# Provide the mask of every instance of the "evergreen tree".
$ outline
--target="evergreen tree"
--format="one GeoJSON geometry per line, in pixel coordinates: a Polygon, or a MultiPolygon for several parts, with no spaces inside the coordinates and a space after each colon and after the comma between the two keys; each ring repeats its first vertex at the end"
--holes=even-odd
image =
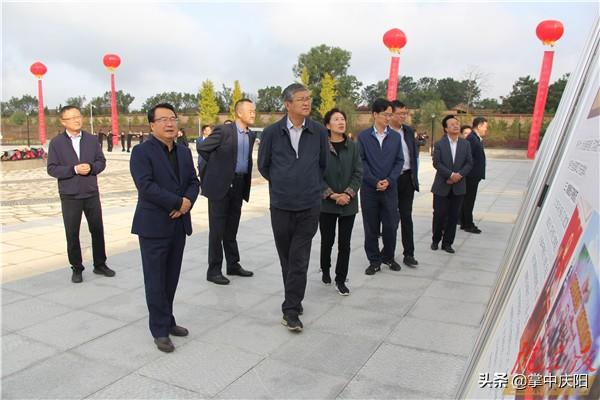
{"type": "Polygon", "coordinates": [[[217,119],[217,115],[219,111],[219,106],[217,102],[215,94],[214,85],[211,80],[207,80],[202,83],[200,90],[200,98],[198,103],[199,107],[199,113],[202,124],[212,124],[216,123],[217,119]]]}
{"type": "Polygon", "coordinates": [[[322,117],[330,110],[335,106],[336,91],[335,89],[336,83],[335,79],[331,77],[330,73],[325,73],[323,77],[322,82],[320,96],[321,101],[318,109],[319,113],[322,117]]]}
{"type": "Polygon", "coordinates": [[[238,80],[235,80],[229,108],[229,119],[234,120],[235,120],[235,106],[236,102],[242,99],[243,94],[238,80]]]}

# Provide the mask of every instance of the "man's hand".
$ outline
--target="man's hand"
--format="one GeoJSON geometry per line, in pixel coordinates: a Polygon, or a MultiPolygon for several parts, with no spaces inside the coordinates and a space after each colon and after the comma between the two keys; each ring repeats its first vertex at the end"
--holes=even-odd
{"type": "Polygon", "coordinates": [[[169,214],[169,215],[171,219],[175,219],[180,217],[184,214],[177,210],[172,210],[169,214]]]}
{"type": "Polygon", "coordinates": [[[389,182],[385,179],[377,182],[376,190],[379,191],[384,191],[388,188],[389,184],[389,182]]]}
{"type": "Polygon", "coordinates": [[[88,175],[91,171],[90,165],[86,163],[82,163],[75,166],[75,169],[78,175],[88,175]]]}
{"type": "Polygon", "coordinates": [[[459,182],[462,178],[462,177],[459,173],[455,172],[453,172],[450,177],[450,181],[451,179],[453,183],[455,183],[459,182]]]}
{"type": "Polygon", "coordinates": [[[350,203],[351,199],[351,197],[346,193],[339,193],[336,199],[336,204],[339,205],[344,206],[350,203]]]}
{"type": "Polygon", "coordinates": [[[192,204],[190,200],[185,197],[181,198],[183,199],[182,204],[179,210],[178,210],[181,214],[185,214],[191,210],[192,204]]]}

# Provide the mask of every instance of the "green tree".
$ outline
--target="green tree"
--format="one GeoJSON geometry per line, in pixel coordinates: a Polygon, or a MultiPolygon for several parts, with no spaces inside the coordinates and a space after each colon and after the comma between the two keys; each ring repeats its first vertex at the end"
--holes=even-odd
{"type": "Polygon", "coordinates": [[[66,99],[65,104],[68,105],[72,105],[77,107],[81,109],[85,106],[84,105],[86,98],[85,96],[73,96],[75,97],[70,97],[66,99]]]}
{"type": "Polygon", "coordinates": [[[281,86],[269,86],[258,90],[258,99],[256,105],[257,111],[262,112],[266,112],[279,111],[283,108],[282,97],[282,90],[281,86]]]}
{"type": "Polygon", "coordinates": [[[235,120],[235,103],[241,99],[242,99],[243,94],[238,80],[234,80],[234,86],[229,105],[229,117],[231,120],[235,120]]]}
{"type": "Polygon", "coordinates": [[[37,97],[28,95],[24,95],[19,98],[15,97],[11,97],[7,102],[2,102],[2,115],[8,116],[17,111],[21,111],[26,114],[33,115],[37,115],[38,106],[38,102],[37,97]]]}
{"type": "Polygon", "coordinates": [[[310,83],[310,78],[307,66],[305,65],[302,70],[300,77],[300,81],[304,86],[308,87],[310,83]]]}
{"type": "Polygon", "coordinates": [[[27,117],[26,113],[20,110],[18,110],[13,112],[9,119],[10,121],[13,125],[22,126],[26,121],[27,117]]]}
{"type": "Polygon", "coordinates": [[[387,90],[387,84],[388,80],[383,81],[378,81],[377,83],[365,86],[362,91],[361,96],[361,103],[369,108],[377,98],[386,98],[387,90]]]}
{"type": "Polygon", "coordinates": [[[475,108],[480,109],[487,109],[496,111],[500,109],[501,106],[497,99],[491,98],[485,98],[475,104],[475,108]]]}
{"type": "Polygon", "coordinates": [[[449,78],[440,79],[437,83],[437,89],[442,99],[446,105],[450,108],[452,108],[459,104],[466,102],[466,91],[465,84],[456,80],[452,78],[448,77],[449,78]]]}
{"type": "Polygon", "coordinates": [[[513,85],[511,92],[507,97],[502,98],[502,104],[509,112],[514,113],[529,114],[533,112],[533,110],[537,92],[537,84],[536,80],[529,76],[524,77],[519,77],[517,81],[513,85]]]}
{"type": "Polygon", "coordinates": [[[216,99],[219,106],[219,112],[224,113],[229,111],[229,107],[231,102],[232,94],[232,88],[228,87],[223,84],[222,86],[222,90],[217,92],[216,95],[216,99]]]}
{"type": "MultiPolygon", "coordinates": [[[[356,101],[359,99],[359,90],[362,85],[355,76],[346,74],[350,65],[351,53],[338,47],[331,47],[323,44],[312,48],[306,53],[299,54],[298,62],[293,68],[294,75],[302,80],[308,80],[307,85],[314,97],[321,92],[321,82],[326,72],[337,82],[341,82],[338,88],[338,98],[350,98],[356,101]]],[[[316,98],[313,107],[318,108],[320,99],[316,98]]]]}
{"type": "Polygon", "coordinates": [[[212,124],[216,123],[217,119],[217,115],[219,111],[219,105],[217,101],[216,96],[214,89],[214,85],[209,79],[203,82],[200,90],[198,107],[199,109],[200,119],[202,124],[212,124]]]}
{"type": "MultiPolygon", "coordinates": [[[[101,96],[92,98],[90,102],[87,106],[91,103],[95,108],[99,114],[111,114],[111,92],[107,91],[101,96]]],[[[128,93],[123,92],[122,90],[119,90],[115,93],[116,97],[117,113],[129,113],[129,107],[135,99],[135,97],[128,93]]]]}
{"type": "Polygon", "coordinates": [[[320,100],[320,104],[318,109],[319,113],[322,117],[330,110],[335,107],[336,99],[336,88],[335,90],[336,83],[335,79],[325,72],[321,85],[320,100]]]}
{"type": "Polygon", "coordinates": [[[447,109],[446,105],[443,101],[438,99],[439,100],[429,100],[421,104],[420,109],[416,111],[413,120],[414,123],[419,125],[421,129],[429,132],[431,138],[438,140],[442,135],[441,122],[447,109]],[[432,115],[434,115],[433,122],[433,132],[431,131],[432,127],[432,115]]]}
{"type": "Polygon", "coordinates": [[[558,107],[568,80],[570,74],[567,73],[560,78],[549,86],[548,95],[546,104],[545,111],[551,113],[555,113],[558,107]]]}

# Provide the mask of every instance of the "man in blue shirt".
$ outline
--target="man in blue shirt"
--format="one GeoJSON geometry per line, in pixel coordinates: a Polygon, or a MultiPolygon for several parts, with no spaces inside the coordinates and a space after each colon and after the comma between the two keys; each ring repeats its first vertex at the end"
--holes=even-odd
{"type": "Polygon", "coordinates": [[[208,198],[209,218],[209,243],[207,280],[216,284],[223,285],[229,284],[230,280],[222,275],[223,249],[227,264],[227,274],[248,277],[253,276],[252,272],[244,269],[240,264],[240,256],[236,237],[241,216],[242,200],[249,200],[252,169],[252,150],[256,136],[248,127],[254,124],[256,114],[254,105],[250,99],[240,99],[234,106],[236,116],[235,123],[220,125],[198,145],[198,152],[204,164],[200,172],[202,195],[208,198]]]}
{"type": "Polygon", "coordinates": [[[397,182],[402,172],[404,161],[400,134],[392,130],[388,125],[392,117],[392,105],[386,99],[376,99],[372,106],[373,126],[361,132],[358,136],[358,141],[363,167],[363,178],[360,193],[361,206],[365,236],[364,245],[369,264],[365,272],[368,275],[373,275],[380,270],[381,263],[387,264],[392,271],[399,271],[402,267],[394,260],[395,252],[397,231],[399,220],[397,182]],[[380,251],[378,239],[380,228],[384,247],[380,251]]]}

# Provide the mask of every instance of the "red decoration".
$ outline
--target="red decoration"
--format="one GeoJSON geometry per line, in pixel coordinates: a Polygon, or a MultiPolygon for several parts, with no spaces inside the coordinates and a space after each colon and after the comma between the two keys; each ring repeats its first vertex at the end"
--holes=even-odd
{"type": "Polygon", "coordinates": [[[44,108],[43,97],[42,76],[46,74],[47,70],[46,66],[42,62],[37,61],[30,66],[30,71],[37,77],[38,81],[38,130],[40,143],[43,145],[46,143],[46,129],[44,108]]]}
{"type": "Polygon", "coordinates": [[[115,54],[106,54],[103,58],[103,62],[104,66],[112,72],[113,71],[117,68],[118,68],[121,62],[121,60],[119,56],[115,54]]]}
{"type": "Polygon", "coordinates": [[[34,63],[33,63],[30,68],[31,73],[37,77],[39,80],[45,73],[46,75],[47,70],[46,66],[42,63],[38,61],[34,63]]]}
{"type": "MultiPolygon", "coordinates": [[[[534,109],[528,143],[527,158],[533,159],[537,150],[539,142],[539,134],[542,124],[548,92],[554,54],[554,50],[547,50],[544,54],[534,109]]],[[[564,34],[564,27],[560,21],[552,20],[548,20],[540,23],[536,29],[536,34],[543,44],[553,46],[556,41],[564,34]]]]}
{"type": "Polygon", "coordinates": [[[395,28],[386,32],[383,37],[383,42],[388,49],[393,53],[390,66],[390,72],[388,82],[387,99],[391,101],[396,99],[399,68],[399,54],[401,49],[406,45],[407,41],[406,36],[400,29],[395,28]]]}
{"type": "Polygon", "coordinates": [[[399,53],[401,49],[405,46],[407,42],[406,35],[399,29],[395,28],[386,32],[383,37],[383,41],[385,45],[391,52],[395,53],[399,53]]]}
{"type": "Polygon", "coordinates": [[[540,22],[536,29],[536,34],[538,38],[542,41],[544,45],[548,45],[553,46],[555,42],[559,40],[562,36],[564,32],[564,28],[563,24],[559,21],[555,20],[548,20],[540,22]]]}
{"type": "Polygon", "coordinates": [[[118,119],[118,115],[116,101],[116,88],[114,70],[120,65],[121,61],[120,57],[115,54],[106,54],[103,58],[103,63],[106,68],[110,71],[111,75],[111,107],[112,137],[113,147],[116,147],[120,136],[118,119]]]}

